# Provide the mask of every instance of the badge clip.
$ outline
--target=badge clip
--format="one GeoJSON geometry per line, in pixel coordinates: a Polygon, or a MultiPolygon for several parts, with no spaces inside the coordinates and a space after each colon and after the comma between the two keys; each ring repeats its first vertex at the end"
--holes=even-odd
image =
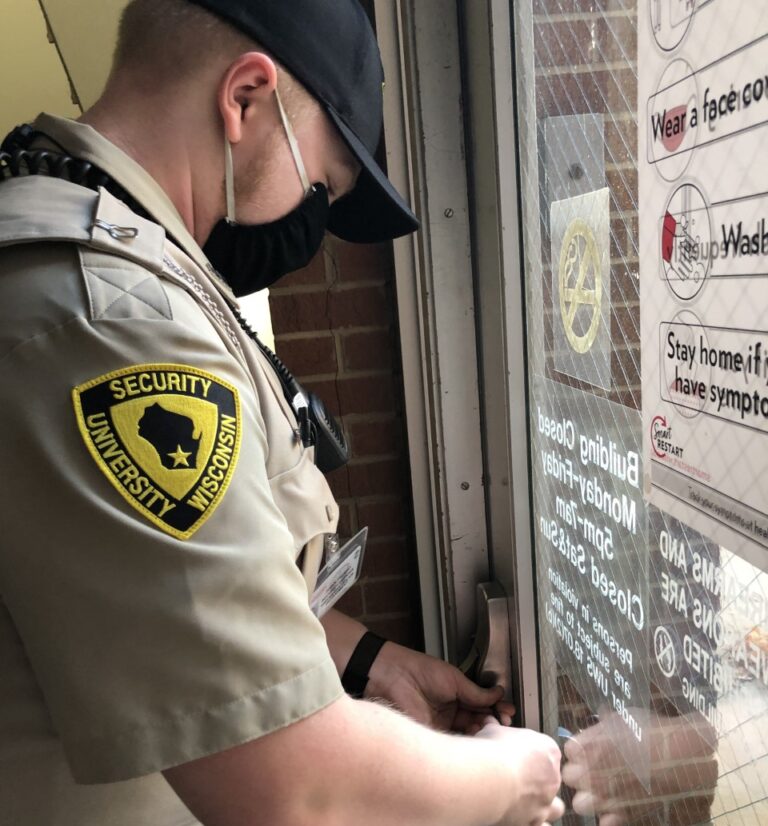
{"type": "Polygon", "coordinates": [[[338,547],[339,543],[338,536],[332,535],[326,538],[326,563],[318,575],[317,584],[310,600],[310,608],[318,618],[322,618],[360,579],[368,535],[367,526],[342,547],[338,547]],[[332,548],[335,539],[336,551],[332,548]]]}

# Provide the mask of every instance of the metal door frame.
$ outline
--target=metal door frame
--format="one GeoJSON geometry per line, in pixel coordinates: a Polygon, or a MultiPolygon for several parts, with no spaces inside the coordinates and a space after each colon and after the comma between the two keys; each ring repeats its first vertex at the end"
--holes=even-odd
{"type": "Polygon", "coordinates": [[[386,73],[385,116],[389,174],[396,186],[410,195],[423,223],[419,235],[395,243],[397,289],[406,407],[423,614],[427,650],[457,663],[469,649],[475,623],[475,584],[489,579],[489,564],[483,467],[475,301],[473,285],[469,197],[464,136],[459,21],[455,0],[375,0],[376,21],[386,73]]]}
{"type": "Polygon", "coordinates": [[[427,649],[454,660],[467,648],[474,622],[475,584],[493,576],[504,584],[510,597],[512,663],[521,723],[540,728],[540,690],[530,506],[525,320],[511,2],[503,0],[376,0],[377,25],[387,74],[386,129],[390,178],[412,197],[425,223],[419,236],[396,243],[396,265],[410,450],[427,649]]]}
{"type": "Polygon", "coordinates": [[[494,577],[504,585],[509,596],[512,668],[521,723],[531,728],[541,727],[541,708],[536,589],[531,514],[525,289],[519,167],[521,150],[517,120],[517,81],[514,50],[514,35],[511,0],[470,0],[460,3],[465,41],[465,76],[470,153],[468,159],[472,172],[473,228],[484,417],[486,485],[494,577]]]}

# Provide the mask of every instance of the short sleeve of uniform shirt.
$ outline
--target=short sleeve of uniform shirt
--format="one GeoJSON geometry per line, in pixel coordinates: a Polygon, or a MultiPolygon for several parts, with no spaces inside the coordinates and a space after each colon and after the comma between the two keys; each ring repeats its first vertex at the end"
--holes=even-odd
{"type": "MultiPolygon", "coordinates": [[[[135,309],[98,320],[90,318],[74,246],[39,246],[0,251],[2,323],[0,371],[3,393],[0,465],[4,477],[1,516],[0,586],[77,783],[111,782],[145,775],[253,740],[321,710],[341,695],[341,689],[321,627],[308,609],[306,587],[294,561],[293,543],[284,519],[272,500],[265,467],[268,446],[260,413],[244,367],[229,352],[195,301],[176,286],[163,286],[167,307],[135,309]],[[72,389],[114,372],[138,366],[179,364],[232,388],[239,398],[240,447],[229,485],[204,523],[186,540],[168,534],[130,504],[93,459],[76,419],[72,389]]],[[[182,445],[175,461],[183,462],[190,447],[182,445]]]]}

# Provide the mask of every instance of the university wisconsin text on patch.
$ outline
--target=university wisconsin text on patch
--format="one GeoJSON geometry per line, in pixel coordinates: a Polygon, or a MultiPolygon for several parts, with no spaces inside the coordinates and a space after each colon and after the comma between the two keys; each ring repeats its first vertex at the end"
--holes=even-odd
{"type": "Polygon", "coordinates": [[[225,494],[238,459],[241,436],[240,402],[237,390],[213,375],[188,366],[147,364],[135,366],[107,374],[74,388],[73,399],[79,428],[88,449],[100,469],[128,503],[165,532],[182,539],[190,538],[214,511],[225,494]]]}

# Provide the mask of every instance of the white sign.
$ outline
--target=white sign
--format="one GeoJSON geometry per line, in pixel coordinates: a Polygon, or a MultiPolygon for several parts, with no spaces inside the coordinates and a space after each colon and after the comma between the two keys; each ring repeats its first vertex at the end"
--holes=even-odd
{"type": "Polygon", "coordinates": [[[645,493],[649,501],[765,569],[768,565],[768,165],[764,161],[768,127],[768,5],[748,0],[642,0],[639,18],[639,106],[640,252],[645,493]]]}

